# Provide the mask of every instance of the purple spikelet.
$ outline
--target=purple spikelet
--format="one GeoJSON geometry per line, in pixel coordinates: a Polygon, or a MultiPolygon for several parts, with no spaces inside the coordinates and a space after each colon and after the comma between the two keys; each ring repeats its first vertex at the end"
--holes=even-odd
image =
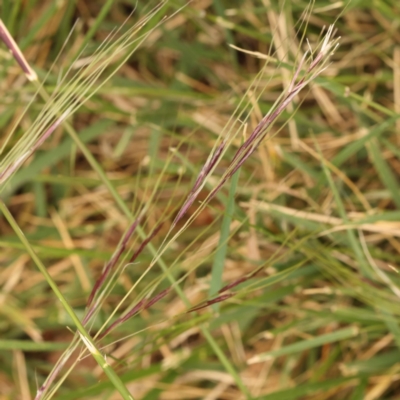
{"type": "Polygon", "coordinates": [[[176,225],[181,218],[185,215],[187,211],[196,199],[198,195],[198,190],[200,189],[208,175],[219,161],[227,144],[225,140],[220,143],[211,156],[203,166],[196,180],[194,185],[189,194],[186,200],[180,209],[172,224],[172,228],[176,225]]]}
{"type": "MultiPolygon", "coordinates": [[[[299,93],[304,88],[324,70],[328,54],[332,54],[336,47],[338,39],[331,41],[333,33],[333,24],[328,30],[320,49],[315,57],[306,69],[302,78],[298,80],[304,64],[308,55],[308,51],[304,54],[294,74],[286,94],[258,124],[250,135],[238,149],[218,184],[214,187],[207,198],[207,202],[211,200],[218,192],[222,187],[235,173],[254,152],[266,137],[272,124],[299,93]]],[[[184,216],[197,197],[201,188],[209,174],[221,158],[223,151],[227,143],[225,139],[216,149],[212,155],[203,166],[199,174],[193,187],[174,220],[172,227],[184,216]]]]}
{"type": "Polygon", "coordinates": [[[102,339],[104,337],[112,330],[119,325],[120,325],[141,311],[149,308],[168,294],[171,288],[167,288],[152,298],[150,299],[143,299],[139,302],[126,314],[122,317],[119,318],[115,321],[100,335],[99,335],[98,339],[102,339]]]}

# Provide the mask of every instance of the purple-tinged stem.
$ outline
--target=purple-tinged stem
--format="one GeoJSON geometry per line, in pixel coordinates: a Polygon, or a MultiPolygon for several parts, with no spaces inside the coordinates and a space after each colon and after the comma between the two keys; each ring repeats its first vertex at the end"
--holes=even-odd
{"type": "Polygon", "coordinates": [[[194,192],[199,188],[207,175],[212,169],[221,157],[222,153],[226,146],[226,142],[224,139],[215,150],[208,162],[206,162],[201,171],[192,189],[192,192],[194,192]]]}
{"type": "Polygon", "coordinates": [[[247,276],[239,278],[232,282],[228,284],[219,290],[218,293],[222,293],[226,291],[235,287],[241,283],[245,282],[246,281],[252,277],[250,276],[247,276]]]}
{"type": "Polygon", "coordinates": [[[131,225],[127,232],[125,234],[121,243],[119,247],[111,259],[107,264],[103,272],[97,280],[89,296],[86,307],[90,307],[95,296],[97,292],[106,279],[124,251],[129,240],[132,236],[136,229],[142,218],[142,214],[140,214],[131,225]]]}
{"type": "Polygon", "coordinates": [[[259,271],[259,269],[256,269],[256,270],[246,276],[238,278],[232,282],[221,288],[218,292],[218,293],[222,295],[216,297],[213,299],[207,301],[200,305],[194,307],[190,309],[187,313],[193,312],[204,308],[219,302],[221,302],[230,298],[235,295],[235,293],[231,293],[221,294],[221,293],[225,292],[254,277],[259,271]]]}
{"type": "Polygon", "coordinates": [[[137,314],[142,308],[146,300],[147,299],[142,299],[139,303],[134,306],[125,316],[119,318],[115,321],[102,333],[98,336],[98,340],[102,339],[103,338],[113,329],[118,325],[123,323],[130,318],[137,314]]]}
{"type": "Polygon", "coordinates": [[[141,244],[134,254],[132,256],[128,263],[130,263],[134,262],[139,255],[140,255],[143,250],[147,245],[158,233],[161,229],[163,225],[163,221],[156,226],[156,227],[151,233],[141,244]]]}
{"type": "Polygon", "coordinates": [[[149,308],[168,294],[171,288],[167,288],[152,298],[150,299],[143,299],[138,303],[126,314],[122,317],[119,318],[115,321],[100,335],[99,334],[98,340],[103,338],[113,329],[117,326],[120,325],[141,311],[149,308]]]}
{"type": "Polygon", "coordinates": [[[213,299],[209,300],[202,304],[198,306],[192,308],[185,313],[190,313],[205,308],[214,304],[220,302],[224,301],[234,296],[236,294],[234,293],[228,293],[219,296],[213,299]]]}
{"type": "Polygon", "coordinates": [[[243,277],[239,278],[232,282],[228,284],[219,290],[218,293],[221,293],[234,287],[235,287],[241,283],[242,283],[252,278],[256,275],[257,275],[259,271],[264,267],[262,266],[261,266],[249,274],[243,277]]]}
{"type": "Polygon", "coordinates": [[[29,65],[21,51],[1,19],[0,20],[0,38],[8,48],[19,65],[24,72],[27,78],[31,81],[37,81],[37,74],[29,65]]]}
{"type": "Polygon", "coordinates": [[[196,192],[201,186],[209,173],[220,159],[225,148],[227,144],[225,140],[221,142],[212,155],[202,168],[195,182],[195,183],[188,196],[174,220],[172,224],[172,228],[176,226],[177,222],[181,219],[193,203],[197,197],[198,193],[196,192]]]}
{"type": "MultiPolygon", "coordinates": [[[[122,241],[120,246],[117,251],[112,258],[108,263],[105,268],[103,272],[96,282],[89,297],[87,304],[87,308],[89,308],[84,318],[83,322],[84,326],[89,320],[95,311],[97,307],[97,302],[93,304],[93,300],[96,294],[99,290],[103,284],[118,261],[121,255],[126,247],[127,243],[133,234],[136,228],[141,221],[143,215],[139,215],[139,216],[134,222],[126,233],[122,241]]],[[[133,255],[129,261],[131,264],[138,257],[149,242],[155,237],[162,227],[163,223],[160,223],[142,243],[133,255]]]]}
{"type": "Polygon", "coordinates": [[[169,293],[170,289],[171,288],[166,288],[168,289],[165,289],[148,301],[145,305],[143,309],[145,310],[149,308],[164,297],[169,293]]]}
{"type": "Polygon", "coordinates": [[[45,383],[38,389],[36,393],[35,400],[39,400],[48,388],[49,385],[54,379],[58,374],[62,368],[65,364],[65,362],[69,356],[64,358],[63,362],[59,362],[57,366],[53,369],[47,378],[45,383]]]}

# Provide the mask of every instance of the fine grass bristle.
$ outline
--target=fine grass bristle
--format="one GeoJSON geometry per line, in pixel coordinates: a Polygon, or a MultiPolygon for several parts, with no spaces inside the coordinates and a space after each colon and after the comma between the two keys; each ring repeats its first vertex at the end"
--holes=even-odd
{"type": "Polygon", "coordinates": [[[400,10],[395,2],[337,2],[209,1],[115,2],[3,1],[0,25],[0,124],[2,133],[0,141],[0,311],[0,399],[59,399],[262,399],[381,400],[399,398],[398,361],[400,356],[399,195],[397,175],[399,168],[400,53],[396,28],[400,22],[400,10]]]}

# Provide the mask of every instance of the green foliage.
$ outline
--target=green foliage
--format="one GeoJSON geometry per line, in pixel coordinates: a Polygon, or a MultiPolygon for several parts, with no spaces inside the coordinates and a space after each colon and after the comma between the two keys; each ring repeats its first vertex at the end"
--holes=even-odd
{"type": "Polygon", "coordinates": [[[399,205],[398,172],[400,59],[396,33],[400,18],[397,2],[314,2],[231,1],[196,2],[168,1],[162,4],[137,1],[74,2],[70,1],[2,1],[1,17],[39,79],[30,83],[3,45],[0,49],[1,67],[0,127],[2,131],[0,167],[1,181],[0,258],[0,398],[32,398],[56,366],[60,369],[42,397],[60,399],[167,398],[348,399],[389,399],[398,397],[399,321],[399,205]],[[316,58],[322,26],[334,23],[342,40],[325,71],[295,97],[293,105],[279,115],[267,138],[212,200],[209,194],[232,169],[229,163],[265,114],[281,99],[309,42],[316,58]],[[210,171],[188,213],[174,226],[173,222],[207,160],[224,137],[227,141],[220,160],[210,171]],[[118,261],[95,296],[93,314],[88,318],[87,298],[106,264],[120,250],[118,261]],[[123,239],[139,214],[143,218],[125,244],[123,239]],[[59,121],[57,129],[38,147],[37,140],[59,121]],[[131,263],[134,254],[148,236],[152,240],[131,263]],[[139,312],[119,324],[137,306],[139,312]]]}

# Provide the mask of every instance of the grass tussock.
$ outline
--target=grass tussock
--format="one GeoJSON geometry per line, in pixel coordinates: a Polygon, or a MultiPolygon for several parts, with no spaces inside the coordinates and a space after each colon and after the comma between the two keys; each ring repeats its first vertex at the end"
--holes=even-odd
{"type": "Polygon", "coordinates": [[[171,0],[160,4],[143,2],[50,2],[4,2],[0,28],[1,50],[0,149],[1,234],[0,275],[0,397],[7,399],[285,399],[393,399],[398,397],[399,321],[399,201],[397,170],[399,166],[400,54],[396,32],[400,10],[395,2],[379,2],[369,5],[323,1],[316,4],[284,2],[278,6],[268,1],[194,1],[188,4],[171,0]]]}

